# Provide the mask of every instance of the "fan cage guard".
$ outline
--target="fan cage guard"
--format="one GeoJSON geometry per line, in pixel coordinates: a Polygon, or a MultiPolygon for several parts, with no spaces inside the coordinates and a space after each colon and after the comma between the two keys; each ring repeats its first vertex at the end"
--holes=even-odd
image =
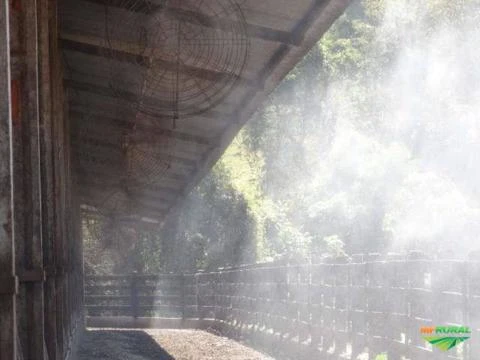
{"type": "MultiPolygon", "coordinates": [[[[120,110],[127,107],[132,115],[130,127],[112,137],[122,153],[122,168],[126,169],[113,180],[109,178],[107,185],[113,189],[93,200],[92,206],[97,209],[96,216],[106,229],[110,227],[112,232],[121,231],[124,227],[120,219],[134,215],[139,205],[133,194],[146,185],[154,185],[164,179],[171,167],[171,161],[176,141],[167,134],[166,128],[175,129],[177,121],[207,112],[217,106],[233,91],[240,81],[249,56],[250,43],[244,15],[239,3],[232,0],[159,0],[155,1],[137,0],[113,0],[104,6],[104,57],[108,63],[108,86],[120,110]],[[149,135],[136,129],[145,123],[154,130],[149,135]]],[[[79,159],[79,168],[87,174],[93,157],[79,159]]],[[[80,139],[89,136],[87,129],[79,134],[80,139]]],[[[102,237],[111,237],[103,229],[102,237]]],[[[117,114],[120,119],[125,117],[125,113],[117,114]]],[[[98,233],[98,229],[92,229],[92,233],[98,233]]]]}

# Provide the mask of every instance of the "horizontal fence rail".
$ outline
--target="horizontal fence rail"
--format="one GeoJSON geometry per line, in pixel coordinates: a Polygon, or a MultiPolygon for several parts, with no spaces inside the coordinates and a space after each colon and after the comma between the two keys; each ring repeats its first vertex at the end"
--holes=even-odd
{"type": "Polygon", "coordinates": [[[209,319],[228,335],[250,340],[260,346],[297,359],[317,357],[328,359],[374,359],[381,354],[387,354],[389,360],[426,360],[451,359],[476,360],[480,351],[480,262],[410,259],[386,260],[357,258],[350,262],[282,266],[262,265],[248,266],[190,275],[170,275],[148,276],[143,275],[90,277],[86,279],[86,303],[89,316],[117,315],[175,317],[186,319],[209,319]],[[428,344],[422,337],[420,329],[425,326],[468,326],[472,330],[471,339],[445,354],[428,344]]]}
{"type": "Polygon", "coordinates": [[[144,317],[183,317],[184,306],[183,305],[183,275],[140,275],[134,274],[130,275],[87,276],[85,280],[85,305],[88,316],[121,316],[144,317]]]}

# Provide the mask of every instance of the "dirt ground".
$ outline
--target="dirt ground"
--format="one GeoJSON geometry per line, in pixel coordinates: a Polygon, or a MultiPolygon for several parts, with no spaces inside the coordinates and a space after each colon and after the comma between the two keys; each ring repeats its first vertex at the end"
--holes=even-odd
{"type": "Polygon", "coordinates": [[[78,356],[79,360],[209,360],[275,360],[272,358],[264,355],[232,340],[203,331],[195,330],[124,330],[102,329],[89,329],[85,334],[78,356]]]}

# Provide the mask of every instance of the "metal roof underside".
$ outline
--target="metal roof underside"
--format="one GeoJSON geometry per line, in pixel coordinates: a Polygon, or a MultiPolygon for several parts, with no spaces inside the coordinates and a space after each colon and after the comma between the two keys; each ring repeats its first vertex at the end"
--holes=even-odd
{"type": "Polygon", "coordinates": [[[60,10],[60,42],[64,60],[64,83],[68,96],[74,163],[79,192],[84,208],[107,214],[117,213],[129,218],[162,220],[188,193],[214,165],[239,130],[284,77],[304,56],[348,5],[349,0],[236,0],[155,0],[64,0],[60,10]]]}

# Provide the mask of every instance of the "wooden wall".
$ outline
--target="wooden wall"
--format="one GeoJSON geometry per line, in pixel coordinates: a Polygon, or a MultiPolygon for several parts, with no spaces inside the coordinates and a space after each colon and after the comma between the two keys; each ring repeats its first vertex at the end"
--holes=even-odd
{"type": "Polygon", "coordinates": [[[80,236],[79,205],[75,197],[70,162],[69,122],[63,80],[63,70],[62,57],[58,47],[57,16],[56,0],[1,0],[0,27],[0,220],[0,267],[3,286],[0,290],[0,359],[56,360],[65,358],[72,353],[72,345],[77,337],[77,330],[83,329],[82,299],[83,264],[80,236]]]}

